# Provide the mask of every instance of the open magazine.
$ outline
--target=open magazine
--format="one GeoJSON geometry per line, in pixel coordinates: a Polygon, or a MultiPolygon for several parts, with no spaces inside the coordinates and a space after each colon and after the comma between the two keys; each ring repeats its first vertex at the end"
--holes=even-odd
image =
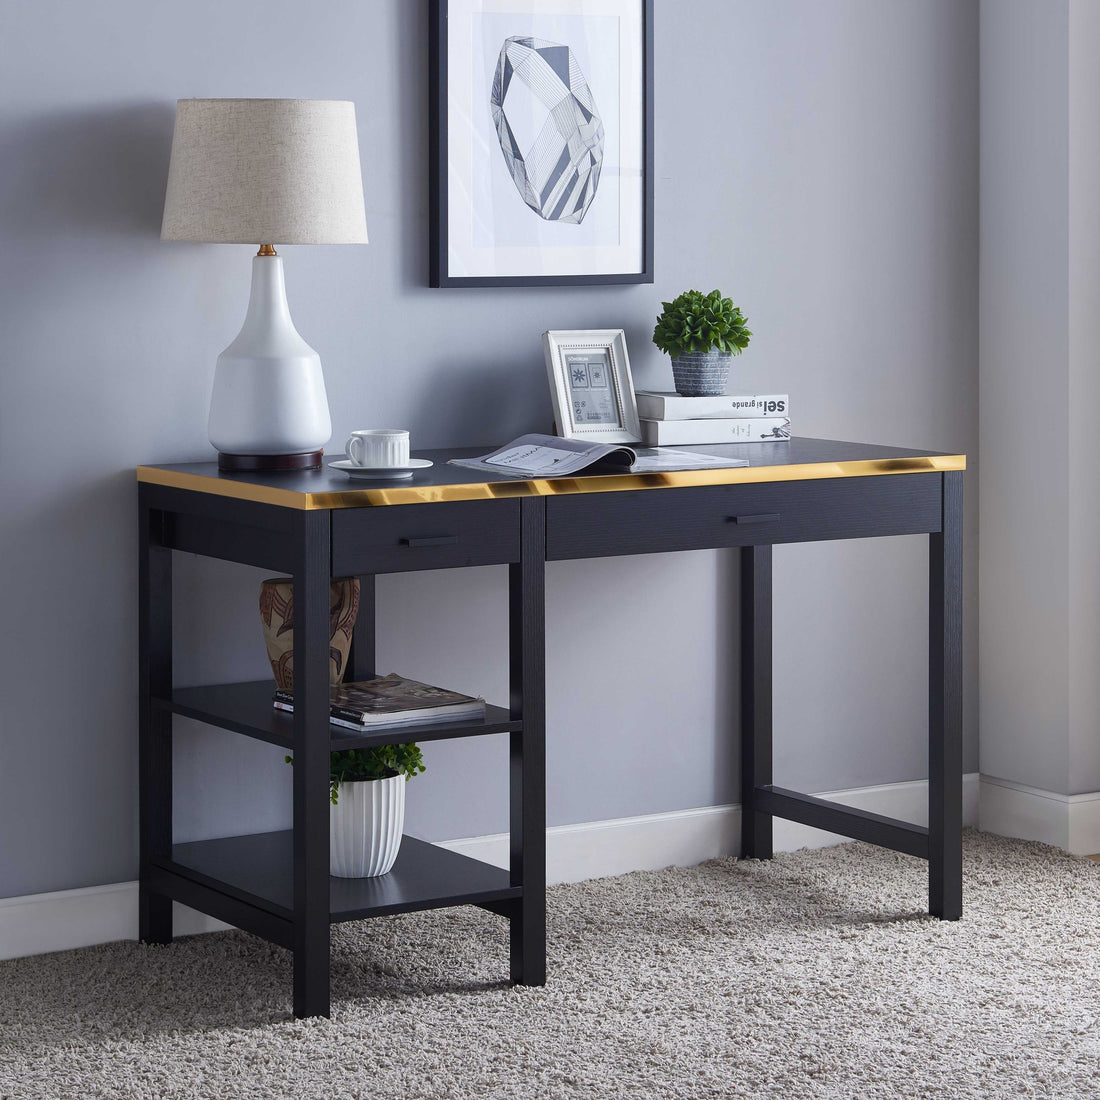
{"type": "Polygon", "coordinates": [[[450,459],[451,464],[481,471],[522,478],[545,478],[569,476],[585,470],[626,473],[644,473],[748,466],[748,460],[703,454],[670,447],[646,448],[627,445],[595,442],[538,434],[528,434],[485,456],[469,459],[450,459]]]}

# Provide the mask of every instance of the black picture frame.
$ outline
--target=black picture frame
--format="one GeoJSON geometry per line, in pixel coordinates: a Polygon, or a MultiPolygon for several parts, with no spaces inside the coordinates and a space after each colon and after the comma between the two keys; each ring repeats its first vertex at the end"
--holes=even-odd
{"type": "Polygon", "coordinates": [[[642,270],[635,272],[600,274],[582,273],[561,275],[456,276],[449,273],[448,114],[448,29],[450,0],[430,0],[429,85],[430,119],[430,151],[429,174],[431,226],[430,239],[430,286],[434,288],[462,287],[575,286],[646,284],[654,282],[654,89],[653,0],[638,0],[643,34],[642,57],[643,124],[642,249],[642,270]]]}

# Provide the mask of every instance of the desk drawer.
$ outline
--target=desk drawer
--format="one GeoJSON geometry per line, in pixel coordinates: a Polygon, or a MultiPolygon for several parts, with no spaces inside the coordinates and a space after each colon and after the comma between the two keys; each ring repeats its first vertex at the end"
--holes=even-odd
{"type": "Polygon", "coordinates": [[[519,500],[512,499],[388,506],[334,511],[332,521],[332,576],[409,571],[506,563],[518,560],[520,540],[519,500]]]}
{"type": "Polygon", "coordinates": [[[762,484],[661,489],[553,497],[547,500],[547,558],[551,560],[805,541],[817,541],[938,531],[941,525],[942,476],[938,472],[762,484]]]}

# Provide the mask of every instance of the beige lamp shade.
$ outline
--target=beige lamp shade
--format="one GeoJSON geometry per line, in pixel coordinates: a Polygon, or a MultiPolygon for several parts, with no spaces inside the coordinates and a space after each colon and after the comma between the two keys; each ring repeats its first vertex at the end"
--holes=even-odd
{"type": "Polygon", "coordinates": [[[178,101],[161,237],[165,240],[224,243],[274,244],[368,243],[354,103],[346,101],[276,99],[186,99],[178,101]]]}

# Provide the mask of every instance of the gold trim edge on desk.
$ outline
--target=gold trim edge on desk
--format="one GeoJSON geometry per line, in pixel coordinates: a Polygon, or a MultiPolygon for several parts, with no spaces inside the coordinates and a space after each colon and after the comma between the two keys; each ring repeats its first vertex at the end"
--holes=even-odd
{"type": "Polygon", "coordinates": [[[306,492],[199,475],[151,466],[137,466],[137,480],[141,482],[301,510],[332,509],[518,497],[567,495],[681,487],[746,484],[915,473],[958,471],[966,469],[966,455],[938,455],[767,466],[730,467],[657,473],[596,475],[574,478],[541,479],[437,485],[406,484],[320,492],[306,492]]]}

